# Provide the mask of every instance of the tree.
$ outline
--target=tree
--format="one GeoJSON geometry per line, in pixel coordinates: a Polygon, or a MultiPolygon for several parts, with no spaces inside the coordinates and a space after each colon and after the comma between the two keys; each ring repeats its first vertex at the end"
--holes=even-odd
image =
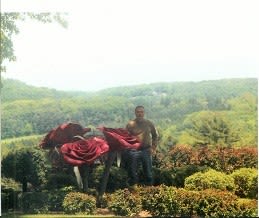
{"type": "Polygon", "coordinates": [[[229,122],[223,112],[202,111],[198,112],[192,114],[188,116],[184,122],[185,129],[187,133],[192,139],[193,143],[197,145],[233,145],[231,144],[239,139],[233,132],[229,122]]]}
{"type": "Polygon", "coordinates": [[[249,92],[246,92],[239,96],[228,100],[228,103],[231,109],[231,113],[229,113],[229,118],[232,120],[235,131],[236,131],[240,138],[240,141],[235,145],[239,146],[246,145],[250,145],[257,146],[258,138],[258,121],[257,116],[258,112],[257,105],[257,95],[255,95],[249,92]]]}
{"type": "Polygon", "coordinates": [[[47,183],[46,178],[49,167],[50,167],[46,158],[42,150],[37,147],[27,148],[16,149],[8,154],[7,156],[3,158],[2,163],[2,173],[5,177],[14,179],[16,181],[22,183],[23,187],[23,191],[27,191],[27,183],[30,182],[35,188],[41,185],[47,183]]]}

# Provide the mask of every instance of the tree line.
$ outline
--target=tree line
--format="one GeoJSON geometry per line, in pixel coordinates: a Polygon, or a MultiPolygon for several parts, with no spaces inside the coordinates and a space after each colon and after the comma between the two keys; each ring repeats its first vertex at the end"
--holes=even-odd
{"type": "Polygon", "coordinates": [[[166,148],[170,142],[174,144],[179,143],[183,143],[195,145],[220,144],[228,146],[243,146],[248,145],[257,146],[257,89],[258,83],[257,79],[230,79],[213,81],[172,83],[158,83],[154,84],[112,88],[91,93],[87,92],[67,92],[44,88],[39,88],[28,86],[20,81],[5,79],[3,80],[2,101],[2,138],[4,139],[24,136],[44,134],[61,123],[70,121],[74,122],[78,122],[84,126],[89,126],[94,128],[101,125],[115,128],[124,127],[128,120],[134,117],[134,109],[136,105],[144,105],[146,109],[146,117],[154,122],[158,128],[160,135],[160,145],[161,149],[166,148]]]}

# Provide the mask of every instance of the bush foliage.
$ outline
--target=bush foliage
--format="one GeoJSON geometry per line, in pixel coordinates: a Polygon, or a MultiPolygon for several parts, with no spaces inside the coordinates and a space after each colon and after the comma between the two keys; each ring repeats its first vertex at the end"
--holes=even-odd
{"type": "Polygon", "coordinates": [[[160,185],[162,186],[140,187],[132,190],[126,189],[122,190],[118,190],[111,195],[108,202],[113,212],[117,215],[124,215],[129,216],[138,213],[141,209],[149,212],[152,216],[161,217],[255,217],[257,214],[257,201],[247,199],[243,200],[238,198],[235,194],[228,191],[225,191],[210,189],[199,191],[192,191],[181,188],[180,189],[170,186],[160,185]],[[133,210],[134,206],[136,210],[133,210]]]}
{"type": "Polygon", "coordinates": [[[23,192],[25,193],[21,193],[19,197],[19,208],[25,213],[32,214],[47,213],[49,210],[50,204],[49,206],[48,199],[48,192],[23,192]]]}
{"type": "Polygon", "coordinates": [[[244,168],[242,167],[249,168],[257,168],[257,163],[258,159],[257,152],[257,148],[249,148],[251,147],[240,148],[213,147],[208,146],[202,147],[197,148],[185,145],[177,145],[170,150],[165,156],[163,164],[166,168],[173,168],[180,167],[188,165],[206,166],[219,171],[230,173],[237,169],[244,168]]]}
{"type": "MultiPolygon", "coordinates": [[[[106,193],[104,200],[107,206],[115,215],[122,216],[137,216],[140,211],[145,210],[153,216],[160,217],[256,217],[257,213],[257,200],[253,199],[244,199],[240,198],[232,192],[213,189],[209,189],[198,191],[189,190],[182,188],[178,188],[171,186],[159,185],[161,186],[140,186],[118,190],[112,193],[106,193]]],[[[52,211],[62,211],[68,214],[83,214],[94,215],[96,212],[96,197],[83,193],[77,192],[76,193],[72,187],[67,187],[62,189],[50,192],[35,192],[21,193],[19,196],[19,209],[25,213],[29,213],[33,214],[38,213],[49,213],[52,211]]]]}
{"type": "Polygon", "coordinates": [[[112,193],[108,198],[108,208],[112,211],[117,215],[122,216],[131,216],[135,215],[139,212],[141,211],[141,200],[137,192],[132,192],[128,189],[120,189],[112,193]]]}
{"type": "Polygon", "coordinates": [[[217,189],[222,190],[233,191],[235,188],[234,180],[231,176],[227,175],[224,173],[216,171],[212,169],[206,172],[202,173],[203,172],[198,172],[186,178],[184,187],[188,190],[196,190],[198,191],[208,189],[217,189]]]}
{"type": "Polygon", "coordinates": [[[1,207],[2,211],[7,211],[10,209],[14,209],[18,208],[18,195],[21,191],[22,189],[21,184],[10,178],[6,178],[5,177],[1,178],[1,207]]]}
{"type": "Polygon", "coordinates": [[[250,198],[257,199],[258,193],[257,184],[258,186],[258,173],[257,169],[253,168],[241,168],[241,169],[234,171],[231,175],[231,176],[234,180],[235,186],[236,186],[235,191],[236,195],[243,198],[250,198]]]}
{"type": "Polygon", "coordinates": [[[92,196],[88,195],[84,193],[76,192],[69,192],[65,197],[63,203],[63,208],[65,213],[70,214],[93,214],[93,213],[96,209],[96,199],[92,196]]]}

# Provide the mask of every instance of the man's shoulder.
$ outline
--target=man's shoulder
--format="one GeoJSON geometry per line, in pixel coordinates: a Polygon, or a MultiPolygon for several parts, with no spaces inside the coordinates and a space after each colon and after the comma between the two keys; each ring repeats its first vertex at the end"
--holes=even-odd
{"type": "Polygon", "coordinates": [[[136,122],[135,120],[129,120],[127,124],[128,127],[134,126],[136,122]]]}
{"type": "Polygon", "coordinates": [[[134,119],[132,119],[128,121],[128,124],[131,124],[136,122],[136,120],[134,119]]]}

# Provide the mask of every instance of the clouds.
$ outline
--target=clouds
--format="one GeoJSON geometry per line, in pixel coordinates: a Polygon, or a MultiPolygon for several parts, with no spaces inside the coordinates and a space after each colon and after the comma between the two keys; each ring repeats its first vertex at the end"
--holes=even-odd
{"type": "Polygon", "coordinates": [[[256,22],[259,18],[256,8],[257,1],[185,1],[81,1],[77,0],[72,3],[66,0],[60,9],[69,11],[68,21],[69,25],[67,31],[56,24],[40,24],[35,22],[27,21],[21,25],[21,33],[14,39],[17,62],[8,64],[8,76],[17,78],[35,85],[39,84],[64,90],[65,89],[96,90],[113,86],[139,84],[154,82],[171,81],[189,81],[252,76],[257,76],[258,70],[258,41],[259,35],[256,22]],[[85,81],[90,82],[86,88],[85,81]],[[62,75],[63,80],[57,80],[62,75]],[[40,79],[36,79],[36,74],[40,79]]]}

